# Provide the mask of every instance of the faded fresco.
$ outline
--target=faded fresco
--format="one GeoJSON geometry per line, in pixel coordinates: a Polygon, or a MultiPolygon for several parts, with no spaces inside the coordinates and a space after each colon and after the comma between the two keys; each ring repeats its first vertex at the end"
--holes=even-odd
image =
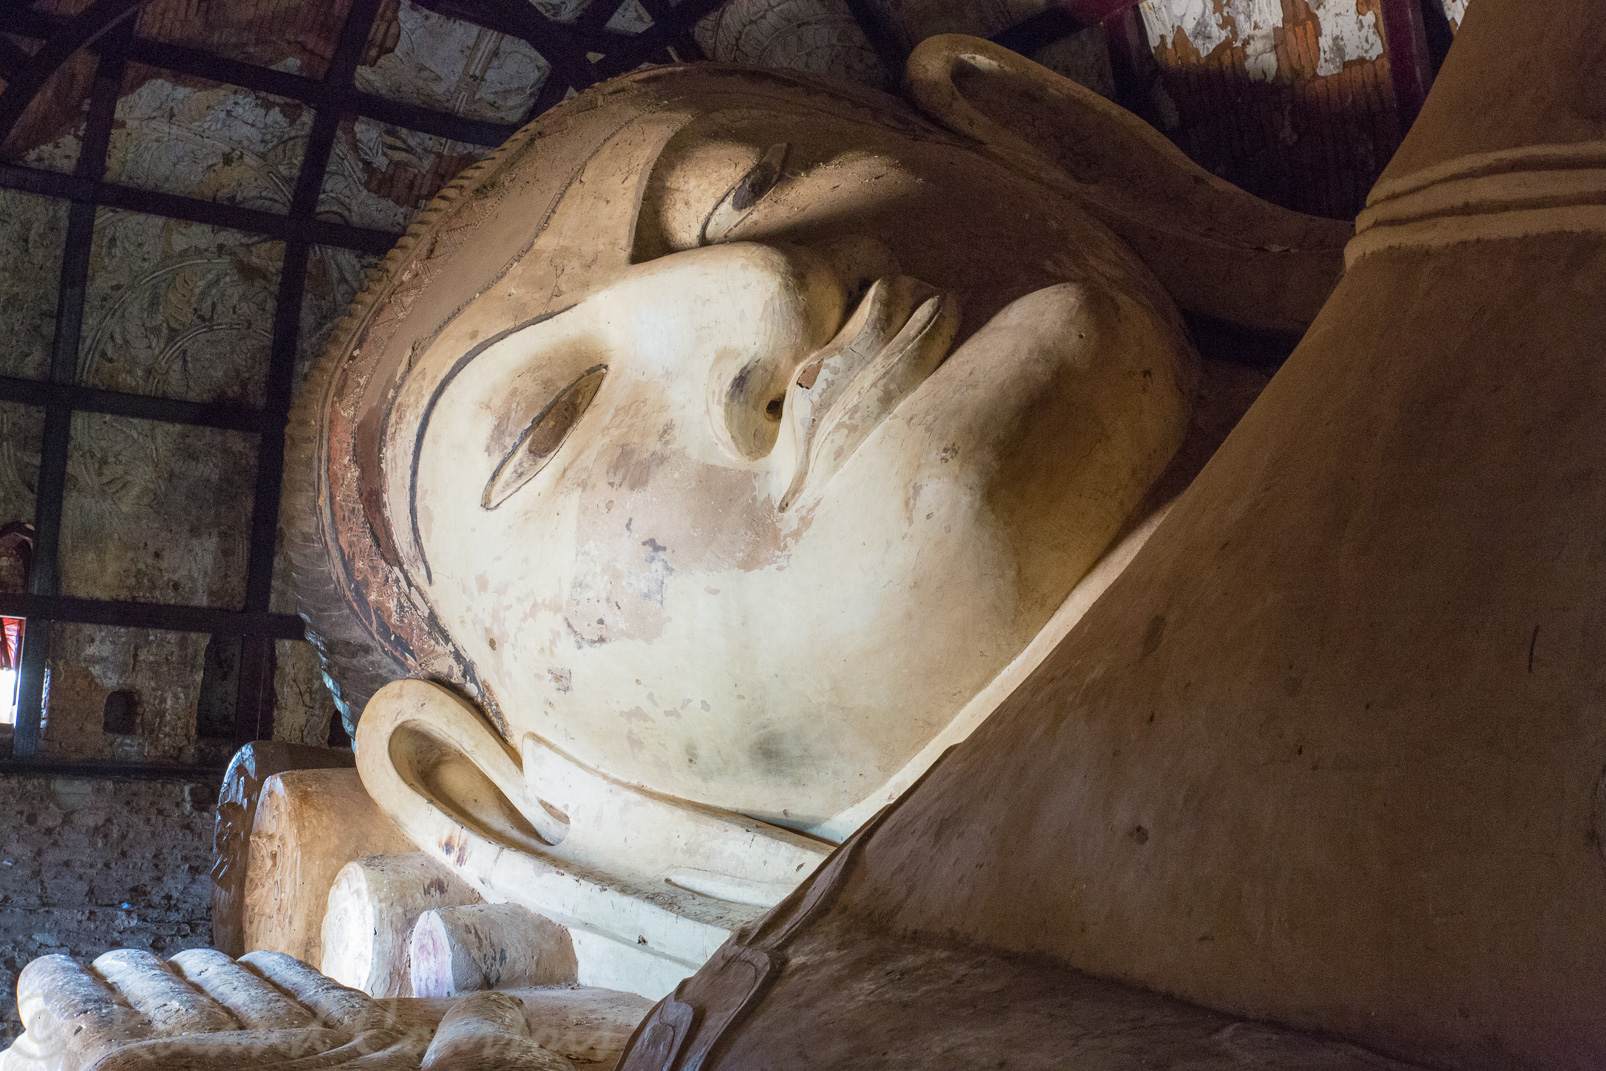
{"type": "MultiPolygon", "coordinates": [[[[787,68],[882,88],[896,88],[899,73],[887,71],[843,0],[733,0],[699,22],[694,37],[708,57],[722,62],[787,68]]],[[[908,46],[935,34],[952,32],[991,37],[1052,5],[1045,0],[884,0],[882,6],[890,29],[908,46]]],[[[1032,59],[1106,96],[1115,94],[1103,29],[1097,26],[1040,49],[1032,59]]]]}
{"type": "Polygon", "coordinates": [[[889,76],[843,0],[733,0],[699,22],[695,34],[698,44],[707,55],[724,62],[787,68],[878,86],[886,86],[889,76]]]}
{"type": "MultiPolygon", "coordinates": [[[[234,608],[242,604],[257,445],[254,435],[79,413],[73,421],[61,540],[62,594],[234,608]]],[[[199,401],[262,405],[283,245],[259,236],[104,208],[97,215],[76,371],[78,382],[107,389],[199,401]]],[[[204,635],[61,624],[54,626],[43,753],[51,757],[218,762],[228,754],[239,647],[204,635]]],[[[282,213],[289,207],[314,113],[298,103],[133,65],[127,73],[110,145],[106,178],[126,185],[282,213]]],[[[378,28],[356,80],[367,91],[480,119],[518,122],[547,66],[529,46],[401,3],[378,28]]],[[[399,231],[442,184],[488,150],[349,117],[340,128],[317,211],[321,218],[399,231]]],[[[0,374],[40,378],[48,373],[67,212],[61,201],[0,190],[0,304],[0,374]]],[[[315,655],[306,643],[275,643],[276,738],[297,742],[324,743],[333,711],[315,655]]],[[[310,261],[300,329],[298,378],[379,258],[315,246],[310,261]]],[[[23,405],[0,404],[0,520],[32,519],[43,412],[23,405]]],[[[81,107],[40,109],[33,144],[10,143],[6,157],[35,167],[70,171],[78,157],[81,107]]],[[[226,53],[317,76],[328,50],[306,33],[269,56],[241,25],[214,25],[226,53]]],[[[208,46],[170,4],[154,4],[142,15],[141,32],[208,46]]],[[[275,612],[295,612],[288,562],[279,553],[272,599],[275,612]]]]}

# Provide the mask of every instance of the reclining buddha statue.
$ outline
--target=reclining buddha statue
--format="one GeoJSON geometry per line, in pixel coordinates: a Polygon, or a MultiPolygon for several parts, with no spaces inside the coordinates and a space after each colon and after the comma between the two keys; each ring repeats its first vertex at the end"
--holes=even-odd
{"type": "Polygon", "coordinates": [[[896,101],[779,73],[697,66],[649,70],[596,89],[535,122],[428,208],[355,306],[302,398],[293,463],[302,486],[301,595],[352,703],[365,705],[354,739],[364,786],[404,832],[490,898],[518,902],[572,929],[583,978],[658,996],[814,868],[827,851],[966,733],[1070,624],[1145,533],[1200,394],[1213,417],[1247,401],[1243,373],[1203,376],[1177,306],[1264,332],[1297,333],[1334,283],[1348,226],[1284,212],[1220,183],[1120,109],[1008,52],[937,38],[913,62],[913,96],[954,131],[941,130],[896,101]],[[1060,122],[1056,140],[1035,146],[1000,123],[1060,122]]]}
{"type": "MultiPolygon", "coordinates": [[[[1197,168],[1152,129],[1093,94],[985,41],[934,37],[911,58],[907,101],[786,73],[701,65],[649,68],[582,93],[539,118],[440,193],[374,275],[305,383],[289,432],[288,515],[303,611],[352,726],[362,786],[407,837],[491,902],[520,905],[569,931],[582,983],[660,998],[781,902],[845,839],[905,791],[1017,690],[1124,569],[1264,384],[1257,372],[1198,357],[1186,317],[1291,341],[1307,327],[1338,279],[1351,226],[1276,209],[1197,168]]],[[[26,979],[38,1022],[94,1021],[74,1057],[0,1066],[78,1068],[115,1053],[118,1029],[142,1041],[272,1022],[234,1011],[228,987],[267,987],[336,1040],[296,1042],[333,1067],[380,1014],[293,959],[46,966],[26,979]],[[221,1005],[166,1028],[142,995],[195,986],[221,1005]]],[[[427,1058],[428,1034],[403,1023],[380,1034],[400,1067],[427,1058]]],[[[228,1066],[265,1066],[290,1052],[238,1042],[228,1066]]],[[[483,1000],[463,1016],[469,1032],[519,1014],[483,1000]]]]}

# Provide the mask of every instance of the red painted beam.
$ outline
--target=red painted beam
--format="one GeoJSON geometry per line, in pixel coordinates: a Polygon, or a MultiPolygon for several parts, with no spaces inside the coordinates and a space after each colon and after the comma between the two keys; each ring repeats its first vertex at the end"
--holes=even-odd
{"type": "Polygon", "coordinates": [[[1386,50],[1394,92],[1398,122],[1402,138],[1420,111],[1433,80],[1433,75],[1420,0],[1381,0],[1381,12],[1386,50]]]}
{"type": "Polygon", "coordinates": [[[996,36],[992,40],[1004,47],[1028,55],[1056,41],[1088,28],[1138,5],[1139,0],[1062,0],[996,36]]]}

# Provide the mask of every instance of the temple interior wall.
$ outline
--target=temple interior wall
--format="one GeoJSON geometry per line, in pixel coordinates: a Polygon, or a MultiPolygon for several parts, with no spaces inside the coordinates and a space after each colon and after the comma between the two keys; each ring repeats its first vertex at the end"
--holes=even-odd
{"type": "MultiPolygon", "coordinates": [[[[165,955],[210,943],[210,880],[213,816],[218,786],[205,780],[167,779],[139,780],[0,774],[0,991],[14,993],[18,971],[36,957],[60,952],[86,961],[115,946],[138,948],[165,955]]],[[[21,1031],[14,1001],[0,1001],[0,1047],[21,1031]]]]}

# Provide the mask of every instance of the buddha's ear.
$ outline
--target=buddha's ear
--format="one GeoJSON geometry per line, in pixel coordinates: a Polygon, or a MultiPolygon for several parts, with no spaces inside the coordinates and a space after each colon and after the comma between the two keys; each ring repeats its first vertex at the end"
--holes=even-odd
{"type": "Polygon", "coordinates": [[[1342,274],[1342,249],[1354,232],[1351,224],[1297,213],[1272,205],[1204,171],[1143,120],[1072,81],[993,43],[960,34],[927,38],[909,57],[908,90],[920,108],[951,131],[981,142],[991,154],[1076,199],[1136,251],[1184,310],[1262,331],[1297,335],[1305,330],[1342,274]]]}

